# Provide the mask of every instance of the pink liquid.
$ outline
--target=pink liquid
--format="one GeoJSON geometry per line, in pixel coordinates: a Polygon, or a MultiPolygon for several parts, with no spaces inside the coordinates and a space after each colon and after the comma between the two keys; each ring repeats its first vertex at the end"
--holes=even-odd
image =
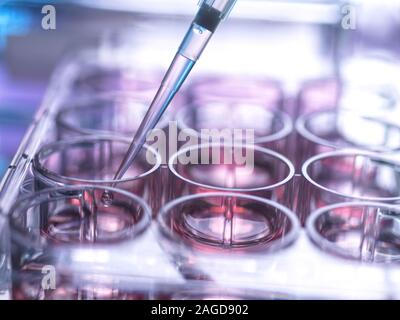
{"type": "Polygon", "coordinates": [[[129,237],[130,229],[134,227],[135,223],[134,217],[128,213],[114,212],[104,212],[100,211],[93,215],[86,209],[80,210],[71,208],[60,212],[50,217],[43,226],[42,233],[49,241],[56,243],[85,243],[108,242],[118,241],[129,237]]]}
{"type": "MultiPolygon", "coordinates": [[[[190,165],[178,168],[178,173],[183,177],[190,181],[186,181],[180,178],[172,179],[169,189],[171,190],[171,198],[176,198],[188,194],[193,194],[206,193],[220,191],[228,191],[249,194],[276,201],[287,206],[291,206],[290,202],[293,195],[289,186],[290,182],[283,185],[270,188],[272,186],[282,181],[283,177],[288,174],[287,168],[276,168],[272,164],[269,166],[255,166],[254,168],[236,165],[190,165]]],[[[206,201],[213,201],[212,198],[206,201]]]]}
{"type": "Polygon", "coordinates": [[[285,228],[279,216],[274,209],[255,204],[241,205],[235,203],[235,199],[231,198],[226,198],[225,203],[221,203],[217,205],[218,200],[213,201],[209,200],[203,203],[179,209],[170,217],[170,224],[173,232],[179,235],[188,245],[200,250],[211,251],[221,249],[235,249],[244,250],[259,245],[266,245],[273,240],[281,237],[285,232],[285,228]],[[276,219],[271,218],[275,215],[276,219]]]}
{"type": "Polygon", "coordinates": [[[205,184],[216,187],[246,189],[264,187],[275,183],[274,178],[271,173],[262,168],[255,167],[254,169],[246,168],[245,166],[213,165],[207,165],[207,167],[200,165],[196,166],[191,166],[189,170],[190,174],[190,179],[199,183],[205,184]]]}
{"type": "MultiPolygon", "coordinates": [[[[35,253],[31,252],[24,258],[24,262],[14,274],[13,287],[13,295],[14,299],[64,300],[94,300],[98,299],[137,300],[149,299],[150,293],[137,290],[128,290],[113,277],[93,274],[83,275],[79,273],[68,273],[68,265],[61,265],[56,268],[56,290],[44,290],[42,286],[42,280],[44,276],[42,272],[44,266],[58,266],[57,259],[58,245],[71,244],[78,244],[83,245],[97,243],[109,244],[131,239],[132,234],[139,217],[132,213],[132,208],[127,208],[126,212],[119,207],[97,208],[96,213],[92,213],[87,206],[92,204],[86,204],[81,207],[76,207],[78,199],[71,199],[73,205],[60,210],[41,222],[41,237],[52,247],[35,253]],[[84,279],[76,279],[76,277],[84,277],[84,279]]],[[[116,198],[114,205],[119,203],[116,198]]]]}
{"type": "MultiPolygon", "coordinates": [[[[55,182],[71,185],[92,184],[110,187],[116,171],[121,159],[121,154],[113,155],[116,148],[109,143],[99,144],[92,150],[86,150],[81,147],[68,149],[65,153],[61,152],[54,153],[43,160],[43,166],[48,170],[57,174],[55,182]]],[[[156,212],[160,206],[159,201],[160,194],[159,181],[155,181],[159,178],[159,171],[156,170],[150,174],[145,175],[153,168],[154,164],[148,163],[143,155],[137,162],[129,168],[122,180],[113,186],[130,192],[143,198],[151,207],[156,212]]],[[[112,194],[106,192],[103,196],[102,203],[108,205],[112,205],[112,194]]],[[[48,182],[44,182],[41,188],[49,187],[48,182]]]]}

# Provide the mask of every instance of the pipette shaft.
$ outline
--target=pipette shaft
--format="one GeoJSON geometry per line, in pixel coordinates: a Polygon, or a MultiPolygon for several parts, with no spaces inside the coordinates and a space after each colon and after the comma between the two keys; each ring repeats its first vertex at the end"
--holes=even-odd
{"type": "Polygon", "coordinates": [[[147,112],[114,178],[115,181],[122,179],[122,178],[137,156],[145,142],[148,134],[157,124],[161,117],[188,76],[196,62],[200,57],[220,22],[225,19],[235,4],[236,0],[205,0],[200,3],[200,8],[195,18],[185,36],[162,82],[160,87],[147,112]]]}

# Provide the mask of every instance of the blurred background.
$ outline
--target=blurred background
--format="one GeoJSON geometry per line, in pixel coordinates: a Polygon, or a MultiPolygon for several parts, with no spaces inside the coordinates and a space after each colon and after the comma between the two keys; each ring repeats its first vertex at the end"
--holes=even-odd
{"type": "MultiPolygon", "coordinates": [[[[209,73],[228,75],[258,75],[278,81],[282,86],[286,101],[286,111],[296,117],[296,112],[291,109],[304,84],[323,79],[336,79],[365,87],[373,87],[374,91],[396,100],[400,85],[400,65],[398,61],[400,50],[400,0],[239,0],[231,17],[219,30],[194,71],[194,76],[209,73]]],[[[36,110],[40,105],[51,75],[56,78],[55,68],[61,61],[75,52],[89,47],[96,48],[98,58],[110,63],[115,59],[139,69],[154,70],[160,73],[166,69],[197,9],[197,0],[76,0],[72,1],[0,1],[0,175],[4,171],[14,154],[36,110]],[[42,6],[51,4],[56,8],[56,30],[44,30],[42,26],[42,6]],[[116,54],[115,48],[125,48],[116,54]]],[[[394,102],[388,110],[378,110],[379,115],[396,122],[397,106],[394,102]]],[[[371,102],[352,104],[354,108],[364,109],[371,102]]]]}

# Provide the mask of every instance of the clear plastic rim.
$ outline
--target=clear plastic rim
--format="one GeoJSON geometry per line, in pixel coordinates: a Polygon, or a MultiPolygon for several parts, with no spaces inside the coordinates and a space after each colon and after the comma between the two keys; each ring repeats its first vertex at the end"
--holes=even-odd
{"type": "Polygon", "coordinates": [[[156,151],[155,149],[147,145],[142,147],[153,154],[157,160],[155,165],[153,165],[151,169],[135,177],[116,180],[91,180],[67,177],[49,170],[41,163],[40,158],[42,154],[50,150],[49,154],[54,153],[54,151],[58,151],[74,145],[85,143],[90,143],[100,141],[108,141],[126,143],[128,147],[130,142],[129,138],[118,137],[110,135],[98,135],[96,136],[82,136],[69,140],[58,141],[42,146],[35,155],[33,161],[33,172],[35,177],[37,177],[47,183],[53,184],[58,183],[64,184],[65,183],[72,183],[77,182],[81,184],[91,185],[92,184],[108,184],[129,182],[143,178],[155,172],[161,165],[162,160],[160,155],[156,151]]]}
{"type": "MultiPolygon", "coordinates": [[[[164,216],[175,207],[183,203],[204,198],[221,197],[231,197],[245,199],[259,202],[279,210],[282,213],[288,218],[291,224],[291,229],[284,237],[270,242],[267,251],[270,252],[275,252],[289,246],[292,243],[298,238],[301,226],[296,214],[286,207],[278,203],[271,200],[261,198],[256,196],[243,194],[219,192],[214,192],[210,193],[204,193],[186,196],[173,200],[162,207],[157,216],[158,227],[161,233],[176,243],[181,244],[188,248],[190,247],[176,233],[172,232],[167,224],[164,220],[164,216]]],[[[259,248],[259,245],[255,245],[254,248],[259,248]]],[[[235,251],[237,249],[230,249],[231,251],[235,251]]]]}
{"type": "Polygon", "coordinates": [[[328,86],[333,86],[340,92],[347,92],[352,90],[359,92],[365,92],[369,94],[379,97],[387,101],[381,106],[385,109],[391,108],[397,104],[396,96],[394,92],[391,96],[386,95],[382,95],[383,92],[378,89],[384,89],[372,85],[351,83],[351,80],[343,80],[336,78],[329,77],[313,80],[309,80],[305,82],[302,90],[301,91],[301,96],[307,93],[311,90],[315,90],[319,85],[328,86]]]}
{"type": "MultiPolygon", "coordinates": [[[[268,143],[278,141],[287,137],[293,132],[294,126],[290,116],[284,112],[277,110],[266,110],[271,112],[271,114],[278,115],[281,120],[283,124],[283,128],[277,132],[267,136],[255,137],[255,144],[261,144],[268,143]]],[[[210,137],[205,135],[198,131],[188,126],[185,120],[187,117],[191,107],[188,108],[182,108],[178,111],[176,115],[176,119],[178,126],[181,130],[190,130],[196,138],[201,139],[205,141],[210,137]]]]}
{"type": "Polygon", "coordinates": [[[328,212],[339,208],[350,207],[366,207],[381,208],[389,210],[398,212],[400,215],[400,207],[395,205],[377,202],[370,202],[358,201],[356,202],[344,202],[331,205],[320,208],[315,211],[311,213],[306,222],[306,231],[309,237],[316,246],[323,251],[327,249],[330,253],[349,258],[359,260],[359,256],[352,254],[350,250],[347,250],[331,242],[321,235],[317,230],[316,225],[315,225],[319,217],[328,212]]]}
{"type": "Polygon", "coordinates": [[[318,183],[310,177],[309,170],[310,166],[314,163],[321,160],[328,158],[347,156],[362,156],[367,157],[378,160],[395,165],[400,166],[400,163],[395,161],[388,157],[383,156],[373,152],[368,151],[364,151],[353,149],[347,149],[345,150],[335,151],[323,153],[315,156],[309,159],[303,164],[302,169],[302,174],[305,179],[310,183],[316,187],[322,190],[332,194],[346,198],[358,200],[369,201],[373,202],[392,201],[400,201],[400,196],[394,197],[374,197],[356,196],[350,195],[343,193],[337,191],[326,187],[318,183]]]}
{"type": "Polygon", "coordinates": [[[34,192],[34,178],[32,177],[30,177],[23,182],[20,187],[20,193],[25,194],[30,194],[34,192]]]}
{"type": "MultiPolygon", "coordinates": [[[[10,263],[9,265],[10,255],[11,251],[9,237],[10,239],[9,221],[8,223],[7,217],[0,212],[0,284],[3,285],[5,284],[8,285],[10,280],[8,277],[10,276],[10,269],[9,271],[10,263]]],[[[6,289],[2,287],[0,289],[6,289]]]]}
{"type": "MultiPolygon", "coordinates": [[[[317,115],[326,114],[337,114],[344,113],[354,115],[362,119],[373,121],[373,122],[397,128],[400,133],[400,126],[397,125],[384,120],[357,113],[353,111],[344,109],[339,111],[333,110],[322,110],[316,111],[303,115],[296,121],[295,128],[298,133],[304,138],[309,141],[319,145],[330,147],[336,149],[343,148],[343,147],[328,140],[320,137],[308,130],[306,126],[307,122],[312,119],[317,115]]],[[[400,143],[396,148],[384,148],[377,147],[373,148],[369,148],[365,146],[360,146],[356,145],[350,147],[352,148],[362,150],[368,148],[367,150],[378,152],[381,151],[381,152],[396,151],[400,150],[400,143]]]]}
{"type": "MultiPolygon", "coordinates": [[[[72,107],[60,110],[57,115],[55,119],[56,125],[64,129],[75,132],[81,135],[115,135],[124,136],[124,134],[117,131],[98,130],[94,129],[87,128],[75,126],[68,122],[65,118],[69,115],[83,110],[96,109],[97,106],[92,105],[93,101],[111,101],[120,97],[124,98],[128,98],[132,97],[132,101],[146,105],[146,103],[139,98],[136,98],[134,94],[127,92],[120,92],[115,92],[99,93],[93,96],[87,97],[82,97],[75,100],[72,100],[71,104],[76,105],[72,107]]],[[[166,113],[161,120],[159,126],[162,128],[166,126],[171,119],[168,115],[168,113],[166,113]]]]}
{"type": "MultiPolygon", "coordinates": [[[[126,65],[122,64],[118,61],[111,65],[105,65],[98,61],[90,61],[91,52],[85,52],[85,54],[78,58],[84,61],[78,61],[76,67],[80,69],[79,72],[80,74],[78,78],[72,80],[72,88],[76,85],[76,81],[84,81],[88,79],[93,79],[95,75],[101,74],[107,77],[109,76],[108,72],[115,72],[120,73],[117,75],[126,75],[130,76],[134,74],[136,75],[131,80],[145,85],[144,91],[156,89],[159,83],[152,78],[157,78],[157,73],[152,72],[148,72],[144,70],[139,69],[130,65],[126,65]],[[145,79],[142,79],[144,75],[145,79]]],[[[96,91],[95,94],[98,93],[117,93],[127,91],[127,89],[115,89],[115,88],[108,91],[96,91]]],[[[89,97],[90,93],[83,93],[79,92],[81,96],[85,96],[89,97]]],[[[91,57],[92,60],[97,58],[91,57]]]]}
{"type": "Polygon", "coordinates": [[[186,147],[180,150],[170,157],[168,164],[169,170],[177,177],[182,180],[190,184],[195,185],[199,187],[216,190],[216,191],[237,192],[251,192],[269,190],[282,186],[289,182],[293,178],[295,174],[294,166],[289,159],[278,153],[268,149],[255,145],[240,145],[230,144],[216,143],[206,144],[208,143],[186,147]],[[289,172],[286,178],[285,178],[279,182],[272,185],[254,188],[230,188],[220,187],[199,183],[193,180],[184,177],[176,171],[174,162],[181,155],[187,152],[197,149],[201,149],[206,147],[210,148],[215,147],[221,147],[221,146],[246,148],[250,148],[268,155],[280,160],[284,164],[287,166],[289,172]]]}
{"type": "MultiPolygon", "coordinates": [[[[52,200],[49,196],[41,199],[41,196],[53,193],[57,193],[80,192],[90,190],[108,191],[116,194],[120,194],[139,204],[143,211],[143,218],[135,226],[135,230],[132,234],[132,237],[142,234],[149,226],[152,220],[152,214],[149,205],[140,197],[127,191],[121,189],[110,187],[103,187],[92,185],[75,185],[77,186],[72,186],[49,188],[31,194],[20,198],[14,203],[9,211],[8,216],[10,223],[10,227],[24,235],[24,231],[14,224],[13,213],[17,210],[24,211],[30,208],[52,200]]],[[[101,243],[101,245],[106,245],[105,243],[101,243]]],[[[64,245],[73,246],[73,245],[64,244],[64,245]]],[[[63,197],[61,194],[58,198],[63,197]]],[[[27,239],[25,240],[29,241],[31,240],[27,239]]]]}
{"type": "MultiPolygon", "coordinates": [[[[236,75],[232,75],[234,79],[228,79],[228,84],[236,84],[236,80],[243,87],[243,78],[245,81],[244,87],[248,88],[248,82],[251,81],[250,85],[261,89],[266,87],[273,87],[276,92],[278,93],[279,101],[283,101],[283,94],[282,85],[280,81],[275,79],[270,78],[241,76],[236,75]]],[[[195,94],[199,92],[204,94],[204,91],[209,91],[205,88],[212,86],[212,92],[219,92],[218,88],[218,84],[226,82],[226,78],[222,75],[216,74],[210,75],[204,75],[194,79],[191,85],[191,89],[195,94]]]]}
{"type": "Polygon", "coordinates": [[[215,287],[211,287],[209,283],[207,287],[196,287],[189,289],[184,289],[172,295],[171,300],[211,300],[209,299],[216,300],[214,299],[221,300],[261,300],[269,294],[258,292],[244,292],[237,288],[215,287]]]}
{"type": "Polygon", "coordinates": [[[4,229],[7,225],[7,218],[4,214],[0,212],[0,234],[3,230],[3,227],[4,229]]]}

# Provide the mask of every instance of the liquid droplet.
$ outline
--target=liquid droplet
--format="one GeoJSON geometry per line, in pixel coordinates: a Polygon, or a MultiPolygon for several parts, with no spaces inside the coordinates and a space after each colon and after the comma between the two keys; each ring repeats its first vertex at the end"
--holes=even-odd
{"type": "Polygon", "coordinates": [[[112,205],[113,201],[113,194],[109,191],[104,191],[104,193],[102,195],[101,200],[104,206],[108,207],[112,205]]]}

